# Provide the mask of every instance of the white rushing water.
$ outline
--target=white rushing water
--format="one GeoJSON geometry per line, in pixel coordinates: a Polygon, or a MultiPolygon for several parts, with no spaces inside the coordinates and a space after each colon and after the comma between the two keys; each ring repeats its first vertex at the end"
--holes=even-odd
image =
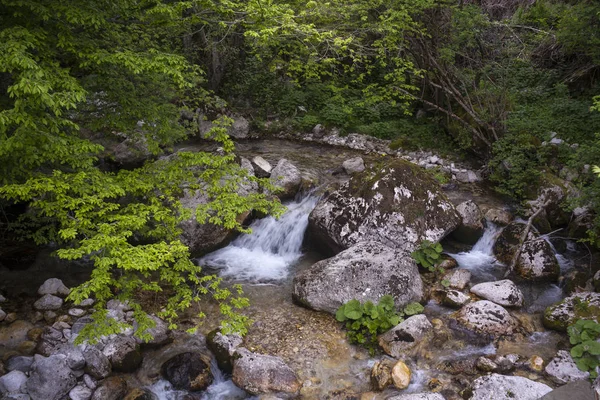
{"type": "Polygon", "coordinates": [[[199,260],[200,264],[220,269],[220,276],[255,282],[281,280],[288,276],[290,265],[294,264],[302,256],[301,248],[306,228],[308,224],[308,216],[316,204],[318,198],[314,196],[308,196],[303,199],[287,204],[288,211],[277,220],[271,217],[258,220],[251,224],[252,234],[243,234],[226,247],[209,254],[199,260]]]}
{"type": "Polygon", "coordinates": [[[493,255],[493,246],[498,235],[502,229],[489,221],[483,235],[473,247],[470,251],[450,255],[457,260],[460,268],[468,269],[473,275],[476,280],[494,280],[496,278],[492,272],[497,266],[495,257],[493,255]]]}

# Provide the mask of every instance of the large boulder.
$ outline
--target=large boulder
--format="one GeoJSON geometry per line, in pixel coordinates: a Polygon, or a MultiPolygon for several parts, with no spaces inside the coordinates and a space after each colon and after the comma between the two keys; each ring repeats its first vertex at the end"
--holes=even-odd
{"type": "Polygon", "coordinates": [[[281,159],[271,171],[270,180],[273,185],[284,189],[277,195],[282,199],[286,199],[293,198],[298,192],[302,183],[302,176],[300,170],[294,165],[286,159],[281,159]]]}
{"type": "Polygon", "coordinates": [[[483,335],[495,337],[513,334],[519,326],[518,321],[513,317],[502,307],[488,300],[482,300],[477,302],[471,303],[465,306],[456,313],[454,317],[462,326],[471,331],[483,335]]]}
{"type": "Polygon", "coordinates": [[[74,375],[67,362],[67,357],[63,355],[53,355],[47,358],[36,354],[32,367],[32,371],[26,384],[27,390],[32,400],[59,400],[66,396],[72,388],[76,385],[77,381],[76,376],[74,375]]]}
{"type": "Polygon", "coordinates": [[[484,222],[484,218],[483,214],[476,203],[471,200],[469,200],[457,205],[456,210],[460,216],[462,221],[458,228],[451,234],[459,241],[468,244],[475,244],[483,234],[485,229],[484,222]]]}
{"type": "Polygon", "coordinates": [[[556,304],[550,306],[545,310],[543,318],[543,323],[546,328],[562,331],[566,331],[567,327],[580,319],[589,319],[600,323],[600,293],[593,293],[578,293],[564,299],[556,304]]]}
{"type": "Polygon", "coordinates": [[[186,352],[174,356],[162,365],[162,375],[172,384],[174,388],[181,390],[194,391],[198,391],[206,389],[212,383],[213,377],[209,365],[202,354],[193,352],[186,352]]]}
{"type": "Polygon", "coordinates": [[[349,182],[320,200],[309,216],[309,230],[316,243],[320,243],[326,251],[335,254],[361,241],[373,240],[409,253],[415,250],[424,239],[437,242],[455,229],[462,222],[452,203],[442,194],[439,186],[432,176],[419,167],[400,159],[394,159],[384,164],[353,175],[349,182]]]}
{"type": "Polygon", "coordinates": [[[545,369],[545,371],[552,381],[560,385],[580,380],[587,380],[590,376],[589,372],[581,371],[578,367],[568,351],[560,350],[557,354],[548,364],[545,369]]]}
{"type": "Polygon", "coordinates": [[[403,353],[416,345],[422,340],[432,331],[433,327],[425,315],[420,314],[410,317],[385,333],[379,336],[378,341],[383,350],[389,355],[396,358],[400,358],[403,353]]]}
{"type": "Polygon", "coordinates": [[[423,286],[416,263],[409,255],[377,242],[361,242],[331,258],[318,262],[309,268],[298,273],[293,279],[293,298],[298,302],[312,309],[334,313],[343,304],[353,299],[357,299],[361,302],[370,301],[377,303],[381,297],[388,294],[393,296],[396,302],[396,306],[400,307],[414,301],[420,301],[423,296],[423,286]]]}
{"type": "MultiPolygon", "coordinates": [[[[556,281],[560,274],[560,267],[553,250],[550,244],[544,240],[539,238],[535,233],[530,230],[527,237],[515,266],[517,274],[524,279],[537,281],[544,280],[556,281]]],[[[521,237],[525,228],[525,224],[517,222],[513,222],[506,227],[502,232],[494,245],[493,250],[496,258],[507,265],[511,264],[515,253],[518,249],[521,237]]]]}
{"type": "Polygon", "coordinates": [[[570,213],[565,210],[564,204],[567,199],[572,196],[577,196],[578,192],[574,185],[551,174],[547,173],[541,177],[536,199],[532,201],[528,202],[531,212],[532,213],[544,205],[544,214],[550,229],[555,229],[567,224],[570,219],[570,213]]]}
{"type": "Polygon", "coordinates": [[[243,340],[241,336],[237,334],[223,335],[219,330],[214,330],[207,335],[207,346],[214,355],[220,369],[228,373],[231,373],[233,366],[233,357],[236,350],[241,344],[243,340]]]}
{"type": "Polygon", "coordinates": [[[124,372],[132,372],[142,363],[142,356],[140,352],[138,344],[134,338],[130,336],[118,335],[113,339],[103,348],[102,353],[107,357],[111,364],[113,370],[124,372]]]}
{"type": "Polygon", "coordinates": [[[83,355],[86,363],[85,368],[85,372],[94,378],[99,379],[103,379],[107,377],[112,372],[112,368],[109,359],[99,350],[95,347],[89,346],[83,351],[83,355]]]}
{"type": "Polygon", "coordinates": [[[494,373],[494,374],[483,376],[476,379],[471,386],[472,395],[469,400],[537,400],[553,389],[542,383],[536,382],[523,377],[515,376],[506,376],[494,373]]]}
{"type": "Polygon", "coordinates": [[[471,292],[482,298],[493,302],[502,306],[511,307],[521,307],[524,301],[524,297],[522,293],[511,280],[500,280],[502,281],[486,282],[475,285],[470,289],[471,292]]]}
{"type": "Polygon", "coordinates": [[[232,379],[235,384],[239,387],[254,395],[283,392],[284,393],[295,393],[300,389],[301,385],[296,374],[281,358],[277,357],[253,353],[243,348],[239,348],[236,353],[236,357],[234,364],[232,379]]]}

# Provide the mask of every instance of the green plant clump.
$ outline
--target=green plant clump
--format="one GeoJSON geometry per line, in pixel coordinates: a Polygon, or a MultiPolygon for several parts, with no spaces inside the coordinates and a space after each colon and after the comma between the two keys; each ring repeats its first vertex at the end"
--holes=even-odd
{"type": "Polygon", "coordinates": [[[600,335],[600,324],[594,321],[581,319],[577,321],[567,329],[570,338],[570,342],[573,346],[570,353],[579,369],[583,371],[589,371],[591,379],[595,379],[598,375],[596,369],[600,364],[600,342],[596,341],[600,335]]]}
{"type": "Polygon", "coordinates": [[[403,321],[403,315],[408,316],[419,314],[423,311],[423,306],[418,303],[411,303],[406,306],[402,313],[397,313],[395,309],[394,300],[391,295],[384,295],[376,305],[369,301],[362,304],[356,299],[350,300],[339,308],[336,313],[336,319],[340,322],[345,322],[345,326],[348,331],[347,335],[351,343],[355,343],[365,346],[372,355],[377,347],[377,336],[382,333],[390,329],[403,321]]]}
{"type": "Polygon", "coordinates": [[[425,240],[420,243],[418,248],[410,254],[417,264],[418,264],[432,272],[436,272],[436,267],[441,261],[441,254],[443,250],[441,243],[433,243],[429,240],[425,240]]]}

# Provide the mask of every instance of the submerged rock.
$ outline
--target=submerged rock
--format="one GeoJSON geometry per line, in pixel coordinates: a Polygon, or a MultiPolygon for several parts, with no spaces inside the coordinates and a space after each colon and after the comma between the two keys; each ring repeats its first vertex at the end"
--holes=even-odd
{"type": "Polygon", "coordinates": [[[356,299],[363,303],[368,300],[377,303],[381,297],[388,294],[393,296],[396,302],[396,306],[400,307],[414,301],[420,301],[423,295],[423,285],[414,260],[408,255],[376,242],[361,242],[331,258],[318,262],[309,268],[298,273],[293,279],[293,298],[298,302],[312,309],[334,313],[342,305],[350,300],[356,299]]]}
{"type": "Polygon", "coordinates": [[[284,192],[278,193],[278,196],[283,199],[289,198],[293,198],[298,192],[302,183],[302,176],[299,169],[286,159],[281,159],[271,172],[270,180],[273,185],[282,188],[284,192]]]}
{"type": "Polygon", "coordinates": [[[473,382],[471,387],[472,395],[469,400],[537,400],[553,389],[544,384],[533,381],[523,377],[515,376],[504,376],[496,373],[478,378],[473,382]]]}
{"type": "Polygon", "coordinates": [[[488,300],[482,300],[466,305],[453,316],[459,323],[469,330],[480,334],[494,336],[494,337],[514,334],[519,325],[517,320],[513,317],[502,307],[488,300]]]}
{"type": "Polygon", "coordinates": [[[394,366],[393,360],[386,359],[375,362],[371,370],[371,383],[374,390],[379,391],[383,390],[392,384],[392,369],[394,366]]]}
{"type": "Polygon", "coordinates": [[[521,307],[524,301],[524,297],[522,293],[511,280],[500,280],[502,281],[480,283],[472,287],[470,291],[478,296],[491,301],[502,306],[515,307],[521,307]]]}
{"type": "Polygon", "coordinates": [[[441,191],[437,182],[422,169],[403,160],[395,159],[384,164],[353,175],[348,183],[321,199],[309,216],[309,230],[316,242],[321,244],[326,251],[335,254],[361,241],[377,241],[394,248],[409,253],[415,250],[421,242],[426,239],[432,242],[437,242],[455,229],[460,224],[460,218],[454,207],[441,191]]]}
{"type": "Polygon", "coordinates": [[[196,391],[204,390],[212,383],[213,377],[210,369],[210,365],[206,362],[200,353],[187,352],[174,356],[162,365],[162,375],[172,384],[174,388],[181,390],[196,391]]]}
{"type": "Polygon", "coordinates": [[[234,383],[241,388],[254,395],[282,392],[287,393],[296,393],[300,389],[301,385],[296,374],[281,358],[277,357],[253,353],[243,348],[239,348],[236,353],[237,358],[235,358],[232,378],[234,383]]]}
{"type": "Polygon", "coordinates": [[[556,353],[558,354],[549,363],[546,367],[545,371],[552,381],[560,385],[575,381],[589,379],[590,373],[579,370],[573,359],[568,351],[561,350],[556,353]]]}
{"type": "Polygon", "coordinates": [[[456,210],[460,215],[462,222],[452,234],[452,236],[462,243],[471,244],[475,244],[483,234],[485,228],[484,223],[484,217],[481,211],[475,202],[469,200],[457,205],[456,210]]]}
{"type": "Polygon", "coordinates": [[[547,308],[544,313],[543,319],[543,323],[546,328],[562,331],[566,331],[567,327],[580,319],[588,319],[600,322],[600,293],[578,293],[564,299],[558,303],[547,308]]]}
{"type": "Polygon", "coordinates": [[[379,336],[378,340],[379,344],[386,353],[392,357],[399,358],[407,350],[413,347],[429,333],[432,331],[433,327],[425,315],[420,314],[410,317],[385,333],[379,336]]]}

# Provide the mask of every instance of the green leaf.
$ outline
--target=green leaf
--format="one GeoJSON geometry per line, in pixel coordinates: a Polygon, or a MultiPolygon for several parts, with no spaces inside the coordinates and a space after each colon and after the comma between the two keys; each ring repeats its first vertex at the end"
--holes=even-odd
{"type": "Polygon", "coordinates": [[[595,341],[596,340],[589,340],[582,343],[588,353],[595,356],[600,355],[600,343],[595,341]]]}
{"type": "Polygon", "coordinates": [[[410,316],[422,313],[424,311],[424,307],[419,303],[418,302],[414,302],[409,304],[404,308],[404,313],[405,315],[410,316]]]}
{"type": "Polygon", "coordinates": [[[340,322],[343,322],[347,320],[346,316],[345,315],[345,306],[343,305],[337,309],[336,314],[336,320],[340,322]]]}
{"type": "Polygon", "coordinates": [[[395,306],[394,302],[394,298],[390,295],[385,295],[380,298],[379,303],[385,310],[393,310],[395,306]]]}
{"type": "Polygon", "coordinates": [[[582,356],[585,351],[585,349],[583,345],[581,344],[578,345],[573,347],[570,352],[571,355],[574,359],[582,357],[582,356]]]}

